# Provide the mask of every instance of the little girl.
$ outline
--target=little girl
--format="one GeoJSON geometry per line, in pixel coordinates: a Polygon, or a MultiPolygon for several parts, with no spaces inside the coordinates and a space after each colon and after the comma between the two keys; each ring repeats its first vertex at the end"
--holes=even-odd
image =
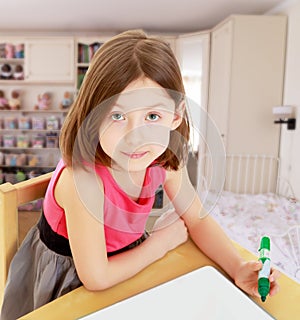
{"type": "MultiPolygon", "coordinates": [[[[185,111],[184,89],[179,67],[169,45],[159,38],[149,37],[142,31],[128,31],[114,37],[100,48],[95,55],[76,100],[72,106],[62,128],[60,143],[62,158],[52,176],[44,201],[42,215],[38,224],[31,229],[11,263],[0,320],[13,320],[82,285],[93,291],[105,289],[131,277],[187,240],[188,234],[204,253],[222,267],[240,288],[251,295],[257,295],[257,273],[262,264],[256,261],[244,261],[221,229],[209,215],[203,213],[203,208],[198,196],[190,182],[185,164],[189,134],[189,125],[185,111]],[[146,221],[153,205],[155,192],[161,184],[174,207],[176,219],[171,219],[173,223],[157,226],[150,235],[145,230],[146,221]]],[[[272,295],[278,291],[277,278],[279,272],[273,271],[270,277],[272,295]]]]}

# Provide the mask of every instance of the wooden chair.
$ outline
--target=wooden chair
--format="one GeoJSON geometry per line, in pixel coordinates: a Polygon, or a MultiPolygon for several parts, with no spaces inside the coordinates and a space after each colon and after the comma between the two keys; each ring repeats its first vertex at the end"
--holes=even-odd
{"type": "Polygon", "coordinates": [[[52,173],[48,173],[37,177],[21,182],[15,184],[7,183],[0,185],[0,306],[1,306],[3,297],[4,289],[7,278],[8,271],[10,263],[19,246],[18,214],[18,207],[31,201],[39,199],[44,197],[47,187],[51,177],[52,173]]]}

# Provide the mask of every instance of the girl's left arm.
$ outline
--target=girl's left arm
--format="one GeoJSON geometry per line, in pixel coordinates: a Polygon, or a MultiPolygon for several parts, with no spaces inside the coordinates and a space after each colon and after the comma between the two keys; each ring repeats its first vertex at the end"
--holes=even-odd
{"type": "MultiPolygon", "coordinates": [[[[217,223],[208,213],[203,206],[195,190],[190,181],[186,167],[180,170],[169,172],[168,170],[164,188],[177,213],[184,221],[188,229],[190,236],[201,251],[217,264],[234,280],[237,285],[249,294],[258,296],[257,287],[257,273],[261,267],[261,263],[257,261],[253,261],[247,262],[242,258],[232,242],[217,223]]],[[[271,276],[272,288],[270,293],[271,295],[277,292],[278,288],[276,281],[279,273],[273,273],[271,276]]]]}
{"type": "Polygon", "coordinates": [[[167,178],[164,186],[165,190],[177,213],[184,221],[191,237],[197,246],[210,258],[219,265],[234,279],[236,275],[236,273],[243,261],[236,249],[220,227],[207,212],[203,206],[196,192],[189,179],[186,167],[185,167],[180,170],[167,173],[167,178]]]}

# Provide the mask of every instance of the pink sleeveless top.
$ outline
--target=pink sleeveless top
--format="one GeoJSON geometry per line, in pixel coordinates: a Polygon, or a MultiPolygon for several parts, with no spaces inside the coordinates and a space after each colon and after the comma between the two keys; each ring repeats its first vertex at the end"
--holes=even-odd
{"type": "MultiPolygon", "coordinates": [[[[104,226],[106,241],[106,246],[107,252],[112,252],[120,249],[128,245],[141,237],[144,232],[146,221],[149,215],[153,205],[156,191],[160,185],[164,183],[166,174],[164,169],[159,166],[155,166],[147,168],[144,181],[143,187],[138,201],[133,201],[118,185],[106,167],[98,164],[95,171],[102,181],[104,192],[104,226]]],[[[68,234],[66,224],[66,220],[64,211],[57,203],[54,196],[54,190],[61,173],[66,166],[61,159],[53,174],[46,193],[43,206],[45,217],[52,230],[63,237],[68,238],[68,234]]]]}

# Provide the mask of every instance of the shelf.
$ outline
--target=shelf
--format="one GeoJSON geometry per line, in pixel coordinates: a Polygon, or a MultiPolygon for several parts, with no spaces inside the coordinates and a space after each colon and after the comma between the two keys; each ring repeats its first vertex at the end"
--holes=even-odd
{"type": "Polygon", "coordinates": [[[46,133],[50,133],[48,132],[55,133],[60,133],[60,130],[48,129],[0,129],[0,134],[1,132],[5,133],[14,132],[20,133],[23,132],[29,132],[46,133]]]}
{"type": "Polygon", "coordinates": [[[0,79],[0,84],[4,85],[5,84],[9,84],[18,85],[16,84],[25,85],[47,85],[60,86],[73,85],[73,81],[67,80],[41,80],[37,82],[36,80],[13,80],[15,79],[8,80],[0,79]]]}
{"type": "Polygon", "coordinates": [[[87,43],[79,42],[77,44],[77,60],[78,64],[85,63],[89,64],[97,50],[103,45],[103,42],[97,41],[95,41],[91,43],[87,43]]]}
{"type": "Polygon", "coordinates": [[[0,113],[13,113],[17,114],[24,113],[22,114],[29,113],[36,113],[45,114],[49,113],[53,114],[54,113],[63,114],[67,114],[69,110],[70,109],[66,110],[51,109],[45,110],[32,110],[20,109],[18,110],[0,110],[0,113]]]}
{"type": "Polygon", "coordinates": [[[27,82],[26,80],[16,80],[10,79],[12,80],[6,80],[0,79],[0,84],[11,84],[9,85],[23,84],[27,82]]]}
{"type": "Polygon", "coordinates": [[[9,78],[5,78],[0,80],[1,84],[8,83],[22,83],[24,80],[24,67],[25,63],[24,52],[24,43],[18,45],[22,45],[23,48],[22,51],[18,50],[18,51],[14,50],[16,49],[14,45],[10,43],[1,43],[1,50],[5,50],[5,57],[2,52],[1,56],[0,61],[1,68],[1,76],[6,73],[9,78]],[[6,72],[2,73],[4,70],[3,71],[4,65],[5,66],[10,69],[5,69],[5,71],[6,72]]]}
{"type": "Polygon", "coordinates": [[[40,148],[30,147],[24,147],[26,148],[18,147],[0,147],[0,151],[5,150],[14,150],[12,151],[21,150],[31,150],[31,151],[35,150],[39,151],[48,150],[59,150],[58,146],[57,148],[53,147],[54,148],[44,147],[40,148]]]}
{"type": "Polygon", "coordinates": [[[91,63],[77,63],[77,67],[79,67],[88,68],[90,64],[91,63]]]}
{"type": "Polygon", "coordinates": [[[76,86],[77,90],[80,88],[83,81],[85,75],[89,67],[91,61],[97,50],[104,44],[106,40],[110,38],[111,37],[106,37],[102,39],[93,37],[92,38],[88,37],[86,38],[78,38],[76,44],[77,42],[76,51],[77,49],[76,56],[76,78],[77,76],[76,82],[76,86]]]}
{"type": "Polygon", "coordinates": [[[4,168],[6,169],[8,168],[13,170],[16,169],[27,169],[31,168],[38,169],[52,169],[56,167],[55,165],[49,166],[32,166],[28,165],[18,166],[4,165],[0,165],[0,168],[4,168]]]}
{"type": "Polygon", "coordinates": [[[24,63],[24,58],[0,58],[0,64],[7,63],[24,63]]]}

